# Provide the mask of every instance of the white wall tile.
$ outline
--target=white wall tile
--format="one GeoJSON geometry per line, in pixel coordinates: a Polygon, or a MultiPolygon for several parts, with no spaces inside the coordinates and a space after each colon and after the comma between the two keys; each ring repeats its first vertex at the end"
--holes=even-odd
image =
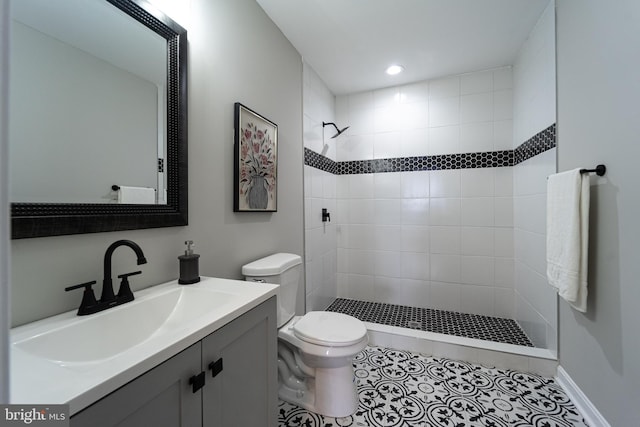
{"type": "Polygon", "coordinates": [[[388,132],[376,133],[370,136],[373,141],[373,158],[377,159],[401,157],[403,148],[400,130],[395,132],[388,132]]]}
{"type": "Polygon", "coordinates": [[[460,152],[478,152],[493,151],[494,147],[494,138],[493,134],[494,130],[493,122],[483,122],[479,123],[469,123],[460,125],[460,152]]]}
{"type": "Polygon", "coordinates": [[[494,226],[494,199],[490,197],[476,197],[474,198],[465,198],[461,199],[461,225],[472,226],[494,226]]]}
{"type": "Polygon", "coordinates": [[[495,214],[494,222],[495,226],[500,227],[513,227],[513,197],[496,197],[494,200],[494,216],[495,214]]]}
{"type": "Polygon", "coordinates": [[[475,169],[465,169],[461,170],[461,193],[462,197],[493,197],[495,193],[495,168],[479,168],[475,169]]]}
{"type": "Polygon", "coordinates": [[[492,257],[472,256],[461,256],[461,283],[493,287],[494,283],[494,266],[492,257]]]}
{"type": "Polygon", "coordinates": [[[505,150],[509,150],[514,148],[513,131],[513,120],[503,120],[497,121],[496,119],[493,123],[494,132],[493,130],[493,149],[497,151],[505,150]]]}
{"type": "Polygon", "coordinates": [[[347,219],[350,224],[374,224],[374,200],[370,199],[352,199],[348,201],[348,217],[347,219]]]}
{"type": "Polygon", "coordinates": [[[404,198],[425,198],[429,196],[429,171],[414,171],[410,172],[404,172],[396,173],[400,176],[401,182],[401,196],[404,198]]]}
{"type": "Polygon", "coordinates": [[[431,102],[431,100],[439,98],[456,97],[460,95],[460,76],[452,76],[434,80],[429,81],[429,98],[431,102]]]}
{"type": "Polygon", "coordinates": [[[489,316],[494,316],[494,295],[493,288],[482,286],[461,286],[461,308],[463,312],[480,315],[489,316]]]}
{"type": "Polygon", "coordinates": [[[513,258],[494,258],[495,285],[499,287],[510,288],[514,288],[514,262],[513,258]]]}
{"type": "Polygon", "coordinates": [[[348,271],[348,264],[347,259],[348,261],[347,249],[339,248],[337,250],[337,271],[339,276],[341,272],[342,273],[347,273],[348,271]]]}
{"type": "MultiPolygon", "coordinates": [[[[345,133],[345,135],[355,136],[360,135],[365,135],[373,133],[373,131],[375,124],[375,110],[370,107],[359,109],[354,109],[350,107],[348,116],[339,120],[336,124],[341,128],[345,126],[349,126],[349,129],[345,133]]],[[[324,128],[325,141],[330,138],[335,134],[335,128],[329,126],[324,128]]]]}
{"type": "Polygon", "coordinates": [[[461,170],[437,170],[430,172],[430,196],[433,198],[439,198],[443,197],[445,198],[460,197],[461,193],[461,170]]]}
{"type": "Polygon", "coordinates": [[[460,91],[461,95],[472,94],[476,93],[489,92],[493,91],[493,86],[494,74],[493,70],[464,74],[460,76],[460,91]]]}
{"type": "Polygon", "coordinates": [[[349,199],[369,199],[373,198],[374,194],[374,174],[357,174],[353,175],[349,175],[349,199]]]}
{"type": "Polygon", "coordinates": [[[428,139],[429,143],[428,147],[430,155],[455,154],[460,152],[460,135],[459,124],[447,126],[433,127],[428,128],[428,139]]]}
{"type": "Polygon", "coordinates": [[[430,238],[430,228],[426,226],[420,226],[402,225],[400,233],[401,239],[401,251],[406,252],[422,252],[427,253],[429,252],[430,238]]]}
{"type": "Polygon", "coordinates": [[[362,110],[370,108],[373,104],[374,100],[374,95],[372,91],[367,91],[354,94],[348,95],[348,101],[349,111],[353,111],[362,110]]]}
{"type": "Polygon", "coordinates": [[[374,175],[374,197],[377,199],[392,199],[401,197],[402,185],[402,173],[381,173],[374,175]]]}
{"type": "Polygon", "coordinates": [[[336,199],[349,199],[349,181],[350,175],[338,175],[336,178],[336,199]]]}
{"type": "Polygon", "coordinates": [[[418,253],[406,252],[401,254],[399,266],[401,271],[400,277],[407,279],[422,280],[429,280],[430,273],[430,255],[426,253],[418,253]]]}
{"type": "Polygon", "coordinates": [[[429,225],[430,212],[429,199],[403,199],[401,202],[401,222],[405,225],[429,225]]]}
{"type": "Polygon", "coordinates": [[[401,130],[402,128],[403,119],[402,112],[398,105],[391,106],[377,107],[374,110],[374,117],[373,132],[377,133],[384,132],[389,132],[401,130]]]}
{"type": "Polygon", "coordinates": [[[430,253],[445,254],[461,254],[461,229],[457,226],[430,226],[430,253]]]}
{"type": "Polygon", "coordinates": [[[400,102],[400,91],[399,87],[390,87],[373,91],[374,105],[376,107],[386,107],[398,105],[400,102]]]}
{"type": "Polygon", "coordinates": [[[513,82],[512,69],[510,66],[496,69],[493,72],[493,90],[510,89],[513,87],[513,82]]]}
{"type": "Polygon", "coordinates": [[[459,226],[461,222],[461,200],[454,198],[432,198],[430,201],[430,210],[429,215],[430,225],[435,226],[441,225],[459,226]]]}
{"type": "Polygon", "coordinates": [[[421,82],[400,86],[400,103],[428,102],[429,88],[428,80],[421,82]]]}
{"type": "Polygon", "coordinates": [[[395,300],[397,304],[419,307],[429,307],[431,298],[430,293],[430,282],[425,280],[403,279],[397,279],[393,278],[392,283],[395,290],[398,295],[395,300]]]}
{"type": "Polygon", "coordinates": [[[402,258],[400,252],[390,251],[375,251],[375,267],[374,271],[376,276],[399,277],[403,272],[400,267],[404,253],[402,258]]]}
{"type": "Polygon", "coordinates": [[[512,258],[514,255],[514,234],[512,228],[494,228],[494,256],[499,257],[512,258]]]}
{"type": "Polygon", "coordinates": [[[493,93],[489,92],[490,93],[479,93],[468,95],[464,95],[460,97],[460,123],[485,122],[489,122],[493,120],[494,114],[494,108],[493,93]]]}
{"type": "Polygon", "coordinates": [[[341,145],[339,150],[337,150],[336,157],[338,161],[345,161],[369,159],[373,157],[373,138],[369,135],[346,135],[346,133],[341,137],[345,142],[341,145]]]}
{"type": "Polygon", "coordinates": [[[494,315],[497,317],[509,318],[510,319],[514,318],[515,310],[515,300],[514,293],[513,289],[501,288],[497,287],[493,289],[495,298],[494,303],[494,315]]]}
{"type": "Polygon", "coordinates": [[[459,97],[452,97],[450,98],[438,98],[430,100],[428,115],[428,119],[429,127],[436,127],[456,125],[460,123],[461,102],[459,97]]]}
{"type": "Polygon", "coordinates": [[[493,120],[511,120],[513,117],[513,96],[511,88],[506,90],[497,91],[493,93],[493,120]]]}
{"type": "Polygon", "coordinates": [[[375,252],[373,251],[356,249],[349,249],[347,252],[347,261],[350,274],[367,275],[374,276],[375,266],[375,252]]]}
{"type": "Polygon", "coordinates": [[[399,225],[375,225],[372,232],[374,239],[374,244],[371,246],[377,250],[393,251],[398,252],[402,251],[403,244],[402,235],[402,227],[399,225]]]}
{"type": "Polygon", "coordinates": [[[346,277],[346,281],[348,289],[347,298],[364,300],[367,301],[378,301],[376,298],[376,294],[374,284],[374,275],[368,275],[348,274],[346,277]]]}
{"type": "Polygon", "coordinates": [[[432,307],[442,310],[460,311],[461,307],[460,297],[461,299],[460,285],[453,283],[437,282],[431,281],[431,294],[430,292],[432,307]]]}
{"type": "Polygon", "coordinates": [[[429,154],[428,135],[428,129],[413,129],[411,130],[404,130],[400,132],[401,148],[401,152],[400,156],[405,157],[424,156],[429,154]]]}
{"type": "Polygon", "coordinates": [[[356,224],[351,224],[349,227],[348,240],[347,247],[351,249],[371,249],[375,247],[375,234],[376,226],[372,225],[356,224]]]}
{"type": "Polygon", "coordinates": [[[374,201],[374,223],[380,225],[398,225],[402,223],[402,216],[403,212],[402,209],[404,200],[384,199],[378,199],[374,201]]]}
{"type": "Polygon", "coordinates": [[[430,259],[431,264],[430,267],[430,278],[432,281],[445,282],[460,283],[461,263],[461,259],[460,255],[438,254],[431,254],[430,259]]]}
{"type": "Polygon", "coordinates": [[[461,227],[461,254],[465,255],[490,256],[494,256],[494,229],[491,227],[461,227]]]}
{"type": "Polygon", "coordinates": [[[401,104],[398,109],[398,122],[401,130],[424,129],[428,127],[428,114],[429,108],[427,102],[415,102],[411,103],[401,104]]]}
{"type": "Polygon", "coordinates": [[[513,197],[513,167],[501,167],[499,168],[494,168],[495,181],[495,197],[513,197]]]}

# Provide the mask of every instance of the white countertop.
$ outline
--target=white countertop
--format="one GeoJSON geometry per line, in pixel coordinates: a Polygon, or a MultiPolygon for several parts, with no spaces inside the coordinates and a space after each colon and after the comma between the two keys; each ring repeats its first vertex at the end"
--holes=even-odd
{"type": "Polygon", "coordinates": [[[75,310],[12,329],[10,333],[11,346],[10,363],[10,402],[22,404],[69,404],[71,416],[210,334],[239,316],[260,304],[276,294],[277,285],[204,277],[198,284],[180,285],[175,280],[164,284],[151,287],[135,293],[135,301],[88,316],[77,316],[75,310]],[[62,328],[94,316],[99,316],[109,313],[113,315],[138,301],[144,301],[145,297],[175,290],[186,286],[193,289],[213,290],[233,294],[235,298],[216,305],[195,319],[161,328],[147,338],[119,353],[99,360],[85,361],[59,361],[42,358],[20,348],[17,344],[24,340],[55,328],[62,328]]]}

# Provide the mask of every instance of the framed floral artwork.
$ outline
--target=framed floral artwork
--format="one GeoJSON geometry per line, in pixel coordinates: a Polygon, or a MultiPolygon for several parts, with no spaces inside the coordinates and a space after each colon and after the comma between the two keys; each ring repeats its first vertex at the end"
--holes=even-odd
{"type": "Polygon", "coordinates": [[[259,114],[240,103],[234,103],[234,128],[235,132],[234,141],[234,212],[252,211],[263,212],[277,212],[277,125],[259,114]]]}

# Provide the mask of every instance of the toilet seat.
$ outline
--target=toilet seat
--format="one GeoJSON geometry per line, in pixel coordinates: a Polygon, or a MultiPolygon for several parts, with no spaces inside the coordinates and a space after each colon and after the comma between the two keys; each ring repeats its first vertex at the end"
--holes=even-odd
{"type": "Polygon", "coordinates": [[[366,336],[367,332],[366,328],[362,322],[356,318],[341,313],[321,311],[312,311],[300,318],[293,326],[294,335],[301,340],[309,343],[323,346],[340,347],[344,347],[352,345],[359,342],[366,336]]]}

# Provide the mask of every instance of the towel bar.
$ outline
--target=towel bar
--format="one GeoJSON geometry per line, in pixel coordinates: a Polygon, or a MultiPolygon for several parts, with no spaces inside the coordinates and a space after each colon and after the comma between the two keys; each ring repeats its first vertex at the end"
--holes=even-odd
{"type": "Polygon", "coordinates": [[[582,169],[581,168],[580,173],[584,174],[585,173],[591,173],[595,172],[597,176],[601,176],[605,175],[606,171],[606,166],[602,164],[596,166],[596,168],[592,169],[582,169]]]}

